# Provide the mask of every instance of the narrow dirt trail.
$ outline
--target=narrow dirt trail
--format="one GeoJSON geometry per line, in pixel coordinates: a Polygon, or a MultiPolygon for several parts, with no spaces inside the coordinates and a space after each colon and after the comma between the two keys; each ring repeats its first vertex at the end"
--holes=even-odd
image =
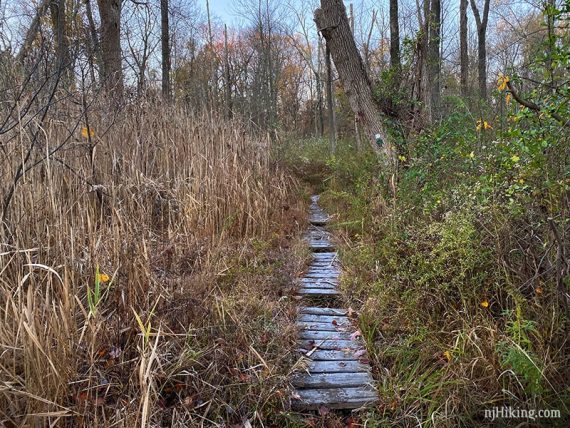
{"type": "Polygon", "coordinates": [[[298,310],[297,324],[299,328],[298,345],[307,362],[306,370],[294,376],[293,383],[296,389],[292,406],[297,410],[317,410],[323,406],[332,409],[354,409],[373,404],[379,398],[374,387],[369,365],[364,361],[365,351],[364,344],[358,333],[354,318],[350,317],[347,309],[338,308],[340,293],[337,287],[340,274],[340,265],[335,247],[331,240],[331,234],[325,229],[330,217],[318,206],[318,196],[313,196],[310,211],[310,224],[307,240],[312,252],[312,262],[302,279],[297,292],[302,298],[298,310]]]}

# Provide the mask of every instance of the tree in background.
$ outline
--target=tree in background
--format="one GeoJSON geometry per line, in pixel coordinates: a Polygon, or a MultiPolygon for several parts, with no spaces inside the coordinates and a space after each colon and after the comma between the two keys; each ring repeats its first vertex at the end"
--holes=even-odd
{"type": "Polygon", "coordinates": [[[427,73],[429,84],[429,89],[430,114],[433,119],[439,118],[441,114],[440,107],[441,85],[441,55],[440,51],[441,41],[441,0],[431,0],[427,22],[428,34],[427,59],[427,73]]]}
{"type": "Polygon", "coordinates": [[[321,0],[321,7],[315,11],[315,21],[326,42],[329,49],[345,91],[348,96],[352,110],[357,115],[362,126],[365,137],[376,151],[381,149],[386,157],[386,164],[390,166],[395,164],[395,154],[392,142],[387,133],[383,116],[372,94],[372,89],[361,57],[354,40],[346,12],[346,8],[341,0],[321,0]],[[380,138],[375,137],[380,134],[380,138]]]}
{"type": "Polygon", "coordinates": [[[469,68],[468,45],[468,24],[467,9],[469,0],[460,0],[460,8],[459,12],[460,16],[460,80],[461,96],[467,97],[469,93],[469,68]]]}
{"type": "Polygon", "coordinates": [[[161,20],[161,35],[162,57],[162,93],[165,100],[170,101],[171,97],[171,90],[170,75],[171,71],[170,48],[169,21],[169,4],[168,0],[160,0],[161,20]]]}
{"type": "Polygon", "coordinates": [[[101,57],[102,61],[101,80],[108,93],[115,102],[121,102],[123,94],[123,76],[121,42],[121,18],[122,0],[98,0],[99,11],[101,23],[101,27],[100,31],[101,37],[101,57]]]}
{"type": "Polygon", "coordinates": [[[398,85],[399,79],[401,67],[400,52],[400,36],[399,23],[398,0],[390,0],[390,8],[389,12],[390,26],[390,60],[391,68],[396,78],[394,80],[398,85]]]}
{"type": "Polygon", "coordinates": [[[486,101],[487,99],[487,41],[486,43],[488,21],[490,4],[490,0],[484,0],[482,17],[477,5],[476,0],[470,0],[471,5],[477,28],[477,44],[478,60],[477,64],[478,76],[478,95],[481,101],[486,101]]]}

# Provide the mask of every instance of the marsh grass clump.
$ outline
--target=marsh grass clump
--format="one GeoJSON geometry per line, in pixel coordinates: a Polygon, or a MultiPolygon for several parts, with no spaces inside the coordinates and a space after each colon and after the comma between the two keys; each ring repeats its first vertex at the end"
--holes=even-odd
{"type": "MultiPolygon", "coordinates": [[[[6,426],[195,426],[205,420],[214,425],[257,417],[263,419],[286,405],[288,349],[293,346],[291,314],[285,299],[292,275],[297,269],[297,225],[303,214],[299,208],[297,184],[270,161],[270,142],[264,137],[257,137],[237,120],[229,122],[167,106],[161,111],[153,107],[114,115],[89,113],[90,133],[78,126],[64,151],[27,172],[17,185],[3,223],[0,257],[0,422],[6,426]]],[[[47,150],[68,138],[68,130],[56,119],[42,123],[42,143],[47,150]]],[[[0,157],[1,192],[4,196],[11,189],[11,172],[17,168],[17,156],[0,157]]],[[[3,142],[4,153],[17,153],[30,128],[15,129],[3,142]]]]}

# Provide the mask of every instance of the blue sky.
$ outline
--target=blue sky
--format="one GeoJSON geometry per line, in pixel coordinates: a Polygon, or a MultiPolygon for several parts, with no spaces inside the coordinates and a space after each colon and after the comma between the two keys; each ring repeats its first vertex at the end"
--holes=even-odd
{"type": "MultiPolygon", "coordinates": [[[[237,16],[234,10],[235,6],[235,2],[230,0],[210,0],[210,4],[211,14],[216,17],[220,18],[224,22],[230,24],[236,21],[240,21],[239,16],[237,16]]],[[[206,8],[206,0],[198,0],[198,2],[205,11],[206,8]]]]}

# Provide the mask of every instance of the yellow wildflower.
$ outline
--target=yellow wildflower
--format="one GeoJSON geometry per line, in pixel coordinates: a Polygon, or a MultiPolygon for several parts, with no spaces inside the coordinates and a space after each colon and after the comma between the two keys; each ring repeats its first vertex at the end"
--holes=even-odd
{"type": "Polygon", "coordinates": [[[483,128],[483,130],[492,129],[492,126],[486,121],[484,121],[480,119],[480,120],[477,121],[476,128],[477,131],[481,131],[483,128]]]}
{"type": "Polygon", "coordinates": [[[401,162],[405,162],[407,159],[405,156],[401,155],[400,154],[399,159],[401,162]]]}
{"type": "Polygon", "coordinates": [[[106,274],[99,274],[99,282],[104,283],[108,282],[110,280],[110,276],[106,274]]]}
{"type": "Polygon", "coordinates": [[[484,308],[488,308],[490,304],[488,300],[484,300],[479,304],[484,308]]]}
{"type": "Polygon", "coordinates": [[[518,155],[514,155],[511,157],[511,161],[514,163],[518,163],[520,161],[520,157],[518,155]]]}
{"type": "Polygon", "coordinates": [[[469,154],[469,158],[473,159],[475,156],[474,152],[473,151],[469,154]]]}
{"type": "Polygon", "coordinates": [[[446,358],[448,362],[450,362],[452,358],[451,353],[449,350],[446,350],[443,354],[445,358],[446,358]]]}

